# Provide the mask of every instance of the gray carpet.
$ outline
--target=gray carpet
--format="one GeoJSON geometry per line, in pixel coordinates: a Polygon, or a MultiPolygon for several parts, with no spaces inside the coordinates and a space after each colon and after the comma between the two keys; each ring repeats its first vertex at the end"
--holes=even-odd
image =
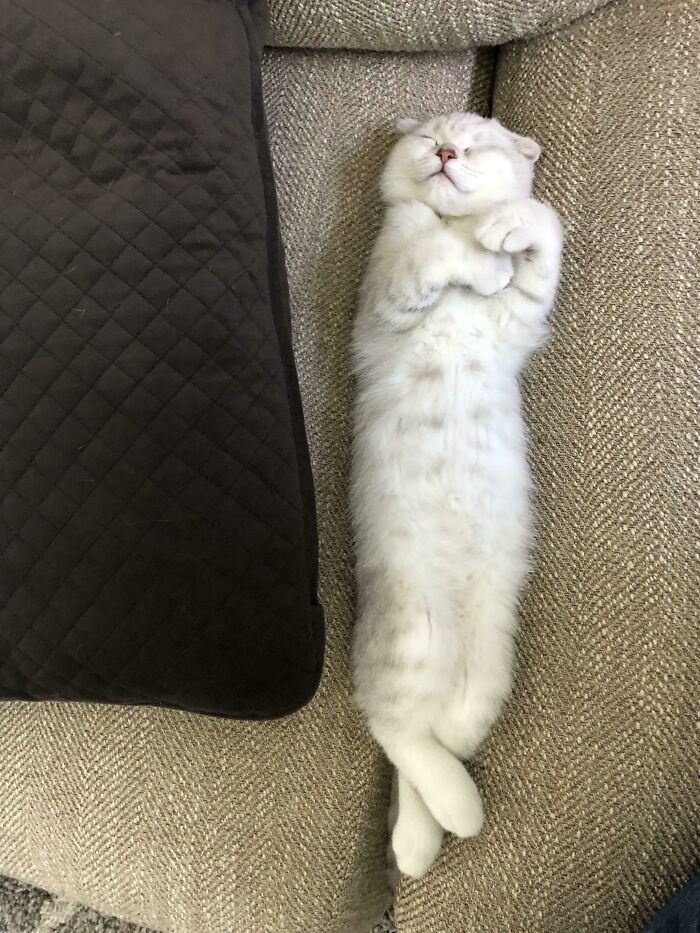
{"type": "MultiPolygon", "coordinates": [[[[104,916],[84,906],[56,898],[42,890],[0,875],[0,933],[156,933],[147,929],[116,918],[104,916]]],[[[394,921],[388,914],[384,921],[375,927],[370,933],[395,933],[394,921]]]]}
{"type": "Polygon", "coordinates": [[[0,877],[0,933],[153,933],[145,928],[111,917],[106,917],[86,907],[56,898],[44,891],[8,878],[0,877]]]}

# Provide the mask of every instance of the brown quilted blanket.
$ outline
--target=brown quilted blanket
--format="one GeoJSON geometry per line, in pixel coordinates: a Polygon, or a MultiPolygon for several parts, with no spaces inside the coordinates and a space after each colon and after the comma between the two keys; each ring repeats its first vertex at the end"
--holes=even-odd
{"type": "Polygon", "coordinates": [[[316,598],[316,540],[311,477],[290,340],[286,289],[259,85],[259,59],[267,14],[262,3],[221,0],[0,0],[0,366],[1,418],[0,697],[169,705],[220,715],[267,717],[289,713],[308,700],[317,685],[322,661],[323,624],[316,598]]]}

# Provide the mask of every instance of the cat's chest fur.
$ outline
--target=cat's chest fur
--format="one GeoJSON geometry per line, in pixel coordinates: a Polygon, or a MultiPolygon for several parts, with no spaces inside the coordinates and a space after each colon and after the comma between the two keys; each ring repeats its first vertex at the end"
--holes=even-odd
{"type": "MultiPolygon", "coordinates": [[[[357,419],[358,432],[363,435],[362,459],[377,486],[430,513],[424,520],[445,527],[445,511],[469,514],[471,527],[479,527],[497,512],[512,511],[527,485],[527,470],[518,385],[520,353],[512,341],[508,312],[500,301],[479,296],[467,286],[447,287],[427,311],[416,311],[416,322],[402,331],[389,331],[369,315],[361,327],[357,419]]],[[[455,234],[455,248],[469,245],[474,220],[437,221],[440,231],[455,234]]],[[[479,247],[475,243],[473,260],[479,262],[479,247]]],[[[443,237],[440,248],[451,248],[443,237]]]]}
{"type": "MultiPolygon", "coordinates": [[[[446,288],[432,308],[410,329],[402,335],[404,339],[396,342],[394,358],[398,373],[402,370],[407,379],[415,378],[415,361],[420,361],[425,367],[418,366],[418,378],[422,380],[426,366],[442,369],[445,377],[460,383],[483,382],[486,373],[490,382],[511,378],[518,367],[518,355],[513,353],[508,338],[508,319],[497,303],[484,298],[465,287],[446,288]]],[[[454,237],[455,249],[463,248],[465,242],[470,246],[474,258],[483,252],[472,236],[477,218],[466,217],[453,219],[441,218],[435,222],[441,229],[454,237]]]]}

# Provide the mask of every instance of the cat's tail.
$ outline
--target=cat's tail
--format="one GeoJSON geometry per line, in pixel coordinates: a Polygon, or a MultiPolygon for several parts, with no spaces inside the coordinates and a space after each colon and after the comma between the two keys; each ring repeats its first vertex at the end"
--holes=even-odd
{"type": "Polygon", "coordinates": [[[415,835],[412,828],[419,827],[419,834],[426,832],[434,839],[436,831],[432,823],[462,838],[477,835],[483,823],[483,805],[477,788],[461,760],[430,734],[413,732],[404,728],[396,728],[395,723],[375,722],[369,722],[373,733],[398,771],[398,814],[393,836],[412,827],[411,838],[415,835]],[[405,801],[406,821],[401,821],[405,801]]]}

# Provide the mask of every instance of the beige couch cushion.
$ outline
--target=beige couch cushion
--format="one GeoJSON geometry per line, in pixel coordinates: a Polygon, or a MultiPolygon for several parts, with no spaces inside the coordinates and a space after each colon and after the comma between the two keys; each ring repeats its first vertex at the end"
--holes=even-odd
{"type": "Polygon", "coordinates": [[[455,50],[480,45],[493,45],[552,29],[603,5],[609,0],[375,0],[366,4],[355,0],[271,0],[271,44],[286,47],[343,48],[375,50],[455,50]]]}
{"type": "Polygon", "coordinates": [[[687,83],[699,53],[698,19],[684,0],[655,3],[616,3],[557,35],[507,48],[499,57],[495,112],[510,126],[538,137],[544,147],[537,188],[561,210],[568,232],[563,283],[553,318],[553,339],[529,371],[527,391],[539,524],[536,564],[524,607],[517,688],[509,710],[474,771],[487,805],[487,826],[480,839],[452,845],[427,879],[402,886],[397,907],[400,933],[459,933],[637,931],[664,900],[697,868],[700,832],[700,747],[697,741],[698,677],[697,452],[698,346],[695,337],[699,291],[697,165],[700,132],[695,88],[687,83]]]}
{"type": "Polygon", "coordinates": [[[265,61],[265,87],[288,258],[296,346],[317,486],[321,556],[321,597],[326,611],[328,644],[326,670],[318,694],[309,706],[288,720],[252,725],[155,710],[53,704],[0,706],[0,870],[112,913],[161,929],[192,933],[366,933],[385,905],[386,768],[349,705],[348,643],[352,616],[352,559],[347,517],[346,478],[351,388],[346,361],[357,281],[379,216],[376,183],[396,115],[467,106],[484,109],[491,80],[491,54],[405,56],[273,52],[265,61]]]}

